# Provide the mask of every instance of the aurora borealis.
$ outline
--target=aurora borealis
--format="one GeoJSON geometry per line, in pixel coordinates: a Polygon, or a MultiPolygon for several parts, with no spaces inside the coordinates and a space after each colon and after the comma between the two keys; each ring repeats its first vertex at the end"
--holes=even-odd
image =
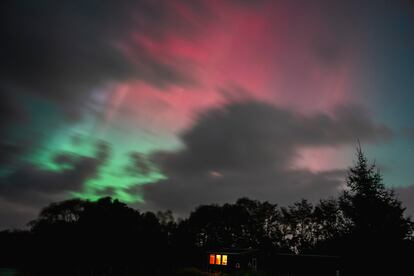
{"type": "Polygon", "coordinates": [[[387,185],[394,188],[414,215],[414,173],[412,169],[414,138],[414,108],[414,4],[409,1],[322,1],[241,1],[186,1],[94,1],[26,1],[3,1],[0,11],[3,18],[0,75],[1,148],[0,227],[20,226],[36,215],[40,208],[51,202],[75,196],[93,200],[102,196],[111,196],[143,209],[171,209],[178,214],[184,214],[199,204],[231,201],[244,196],[285,204],[304,197],[313,200],[333,195],[342,188],[346,168],[351,166],[358,138],[369,158],[374,159],[382,170],[387,185]]]}

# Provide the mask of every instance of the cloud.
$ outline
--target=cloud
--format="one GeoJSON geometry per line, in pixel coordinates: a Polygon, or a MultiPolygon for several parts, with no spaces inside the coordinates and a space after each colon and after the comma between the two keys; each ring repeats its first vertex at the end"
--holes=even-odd
{"type": "Polygon", "coordinates": [[[195,126],[182,134],[181,138],[186,148],[177,154],[165,153],[159,153],[158,157],[165,171],[182,172],[195,172],[222,169],[226,170],[239,169],[273,167],[284,168],[294,156],[296,148],[300,146],[336,146],[353,143],[358,139],[369,142],[378,142],[392,138],[392,131],[383,125],[375,124],[365,112],[360,107],[338,107],[333,115],[321,113],[310,116],[305,116],[261,102],[245,102],[243,103],[230,104],[222,108],[213,109],[201,115],[195,126]]]}
{"type": "Polygon", "coordinates": [[[156,183],[156,184],[143,186],[140,190],[144,192],[144,196],[146,203],[140,207],[154,210],[169,209],[182,216],[186,215],[197,206],[203,204],[235,202],[238,198],[245,197],[262,200],[266,200],[277,203],[283,206],[304,198],[314,201],[331,196],[336,195],[345,175],[345,171],[340,170],[315,173],[306,170],[286,171],[268,171],[228,172],[226,171],[221,173],[222,177],[216,177],[209,173],[190,177],[182,178],[172,176],[169,180],[156,183]]]}
{"type": "Polygon", "coordinates": [[[130,152],[131,164],[126,168],[126,172],[130,174],[148,175],[153,170],[152,166],[146,158],[148,158],[146,156],[140,153],[136,152],[132,152],[131,154],[130,152]]]}
{"type": "MultiPolygon", "coordinates": [[[[170,2],[141,0],[120,2],[110,0],[86,2],[81,0],[56,2],[51,0],[43,0],[34,2],[18,0],[2,4],[0,14],[3,20],[1,36],[2,40],[2,49],[0,71],[0,89],[14,92],[19,89],[41,96],[58,103],[69,112],[76,113],[83,100],[88,99],[92,91],[108,82],[136,79],[161,87],[173,84],[194,84],[187,64],[183,66],[182,61],[161,59],[140,41],[133,38],[137,35],[152,40],[161,40],[171,32],[179,36],[188,35],[201,25],[189,24],[188,18],[182,15],[178,4],[170,2]]],[[[194,14],[202,22],[208,11],[192,1],[186,1],[181,4],[189,14],[194,14]]]]}
{"type": "Polygon", "coordinates": [[[0,220],[6,227],[25,224],[28,217],[32,218],[35,211],[47,205],[52,202],[66,199],[69,193],[73,191],[80,191],[87,180],[96,176],[100,167],[107,161],[110,151],[110,146],[101,142],[96,145],[96,152],[95,156],[91,157],[77,155],[61,154],[55,156],[53,163],[58,167],[55,170],[30,163],[20,166],[15,170],[9,174],[2,175],[0,179],[0,209],[5,210],[10,210],[17,214],[15,218],[7,212],[0,212],[0,220]],[[5,207],[7,206],[14,206],[11,210],[5,207]]]}
{"type": "MultiPolygon", "coordinates": [[[[195,36],[205,20],[210,16],[208,10],[201,2],[187,1],[174,2],[168,1],[136,0],[126,0],[121,3],[109,0],[85,2],[81,0],[56,2],[51,0],[41,0],[34,3],[29,1],[19,0],[0,4],[0,15],[3,22],[0,34],[2,42],[1,50],[0,79],[0,164],[11,166],[31,152],[37,150],[49,141],[59,130],[76,128],[81,119],[105,120],[105,113],[113,100],[112,86],[118,83],[138,81],[157,88],[157,91],[165,91],[170,85],[191,86],[196,84],[191,72],[192,65],[176,57],[161,56],[152,51],[147,42],[161,43],[170,36],[179,37],[195,36]],[[200,22],[188,23],[195,18],[200,22]]],[[[25,170],[33,169],[28,165],[25,170]]]]}
{"type": "Polygon", "coordinates": [[[0,165],[3,166],[9,166],[13,165],[17,158],[17,157],[21,155],[24,150],[23,146],[12,143],[4,142],[0,142],[0,165]]]}
{"type": "Polygon", "coordinates": [[[358,138],[364,142],[375,143],[389,140],[392,136],[392,131],[385,126],[374,123],[362,108],[353,106],[338,107],[332,115],[322,113],[306,116],[265,103],[251,101],[229,104],[223,107],[210,110],[202,114],[196,124],[181,135],[185,148],[177,152],[159,152],[153,156],[169,179],[142,188],[147,204],[153,208],[169,208],[179,212],[187,212],[196,205],[204,203],[231,201],[243,196],[269,200],[283,204],[305,197],[314,200],[331,195],[335,195],[342,184],[345,174],[343,169],[315,172],[305,169],[295,169],[293,163],[300,147],[336,147],[355,143],[358,138]]]}
{"type": "Polygon", "coordinates": [[[402,202],[403,207],[407,208],[406,210],[406,214],[411,216],[411,218],[414,218],[414,185],[410,185],[412,186],[402,187],[396,188],[394,189],[398,197],[402,202]]]}

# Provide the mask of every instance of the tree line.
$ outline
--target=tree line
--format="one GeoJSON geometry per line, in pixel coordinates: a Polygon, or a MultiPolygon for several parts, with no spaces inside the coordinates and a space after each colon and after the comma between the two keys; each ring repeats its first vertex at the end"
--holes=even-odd
{"type": "Polygon", "coordinates": [[[392,190],[385,187],[381,175],[374,164],[369,163],[359,147],[355,165],[349,169],[346,179],[347,188],[335,198],[321,200],[314,205],[305,199],[283,208],[271,202],[241,198],[235,202],[222,205],[204,205],[197,207],[186,219],[175,219],[171,211],[157,212],[140,212],[115,199],[107,197],[94,201],[73,199],[51,204],[42,210],[37,218],[29,223],[29,231],[4,231],[0,233],[1,256],[0,267],[19,267],[23,275],[168,275],[183,273],[185,267],[202,268],[206,251],[223,248],[251,248],[263,252],[263,256],[271,256],[276,253],[332,255],[343,258],[345,272],[349,275],[385,275],[409,268],[409,257],[414,254],[413,223],[405,213],[405,209],[392,190]]]}

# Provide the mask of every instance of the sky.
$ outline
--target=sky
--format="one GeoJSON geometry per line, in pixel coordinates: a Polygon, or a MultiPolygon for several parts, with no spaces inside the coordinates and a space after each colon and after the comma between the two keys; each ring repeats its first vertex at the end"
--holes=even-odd
{"type": "Polygon", "coordinates": [[[117,1],[105,0],[40,1],[6,0],[0,4],[1,25],[0,102],[0,228],[22,227],[49,203],[76,197],[92,200],[109,195],[142,210],[170,210],[183,217],[200,204],[232,202],[241,197],[270,201],[284,206],[302,198],[316,202],[322,198],[337,196],[344,188],[347,168],[352,167],[358,140],[369,159],[380,168],[386,186],[395,190],[409,214],[414,214],[414,108],[414,2],[406,0],[387,1],[377,0],[302,0],[199,0],[133,0],[117,1]]]}

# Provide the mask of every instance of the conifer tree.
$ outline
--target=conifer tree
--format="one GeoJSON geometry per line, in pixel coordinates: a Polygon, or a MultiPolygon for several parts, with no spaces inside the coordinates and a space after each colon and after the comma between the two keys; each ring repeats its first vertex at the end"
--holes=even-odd
{"type": "Polygon", "coordinates": [[[349,169],[346,181],[347,189],[340,198],[340,204],[345,216],[350,221],[350,234],[355,237],[365,241],[369,240],[373,241],[392,242],[399,240],[403,240],[410,237],[412,233],[412,223],[409,218],[404,215],[405,209],[392,190],[385,187],[382,176],[374,163],[370,164],[362,151],[361,147],[358,145],[356,156],[357,157],[355,165],[349,169]]]}

